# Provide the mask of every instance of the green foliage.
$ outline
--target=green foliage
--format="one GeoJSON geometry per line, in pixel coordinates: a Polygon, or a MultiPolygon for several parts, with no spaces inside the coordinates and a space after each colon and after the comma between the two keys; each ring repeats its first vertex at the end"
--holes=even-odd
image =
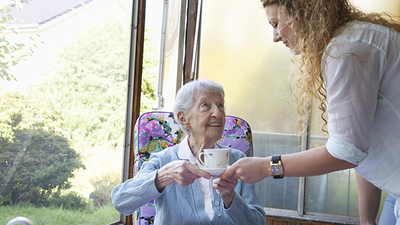
{"type": "Polygon", "coordinates": [[[22,202],[28,202],[40,205],[46,205],[49,198],[54,190],[58,190],[67,189],[71,187],[70,183],[68,179],[74,176],[73,171],[80,168],[84,168],[79,155],[75,150],[70,147],[66,139],[61,136],[43,130],[27,129],[14,130],[15,137],[10,141],[3,139],[2,148],[0,148],[0,177],[5,178],[1,180],[1,185],[8,180],[7,187],[1,195],[0,204],[8,204],[22,202]]]}
{"type": "MultiPolygon", "coordinates": [[[[56,73],[49,75],[49,81],[31,90],[32,95],[39,94],[42,98],[51,100],[51,104],[41,103],[44,107],[48,107],[60,113],[61,117],[54,120],[60,123],[54,127],[77,146],[106,146],[113,148],[122,143],[124,128],[126,101],[127,74],[129,62],[130,33],[126,26],[129,22],[128,18],[120,19],[114,18],[98,26],[88,28],[87,32],[75,37],[75,41],[61,50],[58,57],[56,73]]],[[[157,65],[154,45],[146,38],[146,55],[143,67],[143,82],[142,97],[145,101],[141,110],[147,111],[151,110],[151,106],[155,104],[155,96],[157,65]]]]}
{"type": "Polygon", "coordinates": [[[0,139],[11,141],[14,135],[13,131],[13,127],[15,127],[15,122],[17,121],[12,121],[12,117],[13,119],[17,114],[21,114],[21,109],[25,107],[21,107],[23,103],[23,98],[22,94],[15,92],[8,92],[0,88],[0,100],[1,98],[0,105],[0,139]],[[13,105],[15,106],[13,107],[9,107],[13,105]]]}
{"type": "Polygon", "coordinates": [[[140,109],[141,113],[153,110],[152,109],[152,106],[155,106],[156,95],[155,92],[156,88],[157,80],[156,76],[158,72],[157,67],[157,61],[158,57],[154,43],[155,42],[151,39],[153,31],[148,28],[145,32],[144,50],[143,63],[142,77],[141,98],[141,104],[140,109]]]}
{"type": "Polygon", "coordinates": [[[41,129],[47,131],[51,131],[57,134],[62,134],[63,129],[65,129],[64,123],[60,113],[54,106],[53,101],[47,96],[42,93],[35,93],[34,95],[29,93],[25,95],[18,91],[7,91],[1,88],[0,89],[0,138],[10,141],[15,137],[14,130],[29,128],[41,129]]]}
{"type": "Polygon", "coordinates": [[[66,209],[71,210],[84,210],[88,207],[88,202],[77,193],[75,192],[71,192],[62,196],[60,192],[54,192],[48,201],[48,204],[53,207],[66,209]]]}
{"type": "MultiPolygon", "coordinates": [[[[75,209],[90,208],[89,203],[74,192],[65,195],[60,194],[71,186],[70,180],[74,177],[73,171],[83,172],[78,168],[84,168],[80,156],[73,148],[79,149],[82,156],[91,149],[98,150],[100,145],[105,149],[116,149],[118,144],[122,144],[124,127],[126,100],[127,75],[129,60],[130,33],[127,27],[130,23],[128,17],[122,20],[114,18],[103,24],[87,29],[86,33],[78,36],[73,44],[67,46],[59,53],[56,72],[48,75],[46,82],[33,87],[25,92],[0,90],[0,178],[6,176],[10,178],[6,187],[0,197],[0,205],[14,205],[20,202],[29,202],[36,205],[61,207],[65,209],[75,209]]],[[[155,103],[155,96],[157,68],[157,57],[154,45],[147,36],[151,32],[147,31],[145,40],[145,53],[143,65],[142,100],[141,111],[149,111],[155,103]]],[[[93,174],[99,175],[91,179],[85,178],[85,185],[93,185],[94,193],[101,198],[108,199],[112,188],[120,182],[117,173],[101,172],[97,169],[93,174]]],[[[85,164],[96,157],[88,155],[85,159],[85,164]]],[[[92,154],[102,154],[97,151],[92,154]]],[[[64,224],[56,222],[53,224],[64,224]]]]}
{"type": "Polygon", "coordinates": [[[7,5],[3,6],[0,10],[0,77],[4,80],[10,81],[11,79],[16,80],[16,77],[10,73],[10,68],[17,65],[21,60],[25,60],[31,53],[32,49],[30,49],[23,43],[11,42],[7,40],[6,35],[7,33],[12,32],[16,33],[16,31],[6,26],[14,22],[14,18],[9,14],[12,8],[11,5],[14,4],[17,8],[22,9],[22,3],[27,3],[26,0],[21,1],[19,0],[13,0],[7,5]]]}
{"type": "MultiPolygon", "coordinates": [[[[71,185],[68,179],[74,176],[73,171],[79,168],[84,168],[79,155],[76,151],[71,148],[65,138],[57,134],[56,128],[60,129],[60,125],[62,125],[62,120],[57,111],[53,108],[50,100],[43,96],[40,98],[31,98],[30,95],[24,95],[18,91],[6,91],[0,88],[0,176],[3,178],[10,178],[4,191],[0,197],[0,205],[21,202],[30,202],[34,204],[46,206],[53,205],[58,207],[75,208],[84,208],[87,202],[74,193],[62,196],[59,190],[68,189],[71,185]]],[[[2,178],[0,182],[5,182],[2,178]]]]}
{"type": "Polygon", "coordinates": [[[103,179],[93,179],[92,177],[91,184],[92,182],[95,189],[94,194],[100,198],[108,200],[111,200],[111,193],[114,187],[121,183],[120,176],[115,176],[115,174],[109,173],[102,176],[100,177],[103,179]]]}

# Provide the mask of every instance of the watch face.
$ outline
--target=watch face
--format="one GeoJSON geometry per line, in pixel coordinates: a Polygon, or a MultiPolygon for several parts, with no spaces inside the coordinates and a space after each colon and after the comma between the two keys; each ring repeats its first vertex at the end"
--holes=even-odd
{"type": "Polygon", "coordinates": [[[279,175],[282,174],[282,169],[280,165],[271,165],[271,174],[275,175],[279,175]]]}

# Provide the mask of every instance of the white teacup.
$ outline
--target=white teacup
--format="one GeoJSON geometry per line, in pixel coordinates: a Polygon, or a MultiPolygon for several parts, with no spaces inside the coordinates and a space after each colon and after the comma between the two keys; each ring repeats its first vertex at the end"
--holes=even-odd
{"type": "Polygon", "coordinates": [[[199,155],[199,161],[201,162],[204,167],[211,168],[227,168],[229,164],[229,150],[231,149],[221,149],[215,148],[217,149],[204,149],[199,155]],[[203,154],[204,156],[204,162],[201,157],[203,154]]]}

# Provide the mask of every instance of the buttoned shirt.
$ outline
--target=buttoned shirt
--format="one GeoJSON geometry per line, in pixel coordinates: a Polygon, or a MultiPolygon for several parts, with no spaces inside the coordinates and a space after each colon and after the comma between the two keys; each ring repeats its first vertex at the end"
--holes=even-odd
{"type": "Polygon", "coordinates": [[[359,166],[354,169],[362,176],[379,188],[387,192],[400,196],[400,53],[400,33],[383,26],[362,22],[355,21],[348,24],[341,34],[334,38],[328,46],[322,60],[322,67],[327,95],[328,129],[330,136],[326,146],[332,156],[349,162],[359,166]]]}
{"type": "MultiPolygon", "coordinates": [[[[201,177],[201,178],[197,179],[197,180],[199,184],[201,194],[204,202],[205,208],[205,210],[210,220],[212,220],[214,216],[213,207],[212,200],[213,202],[213,195],[214,189],[212,184],[213,176],[211,179],[207,179],[201,177]]],[[[188,161],[192,163],[196,163],[197,165],[201,165],[200,164],[199,160],[195,157],[190,149],[188,141],[188,136],[186,136],[182,141],[179,147],[178,154],[179,158],[183,159],[187,159],[188,161]]],[[[213,148],[219,148],[215,143],[213,148]]]]}

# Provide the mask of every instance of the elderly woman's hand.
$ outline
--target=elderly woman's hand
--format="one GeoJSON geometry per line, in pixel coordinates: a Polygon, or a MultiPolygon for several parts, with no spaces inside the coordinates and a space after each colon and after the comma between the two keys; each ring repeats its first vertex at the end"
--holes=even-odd
{"type": "Polygon", "coordinates": [[[185,160],[176,160],[178,161],[173,161],[169,163],[163,167],[159,169],[155,181],[156,187],[158,191],[162,190],[167,186],[175,182],[182,186],[186,186],[191,184],[197,179],[201,177],[208,179],[212,178],[209,174],[199,168],[197,165],[185,160]]]}
{"type": "Polygon", "coordinates": [[[236,186],[238,182],[238,179],[232,176],[225,179],[220,178],[213,180],[213,187],[218,191],[221,196],[222,200],[223,200],[226,207],[228,208],[230,207],[233,200],[235,194],[234,189],[236,186]]]}

